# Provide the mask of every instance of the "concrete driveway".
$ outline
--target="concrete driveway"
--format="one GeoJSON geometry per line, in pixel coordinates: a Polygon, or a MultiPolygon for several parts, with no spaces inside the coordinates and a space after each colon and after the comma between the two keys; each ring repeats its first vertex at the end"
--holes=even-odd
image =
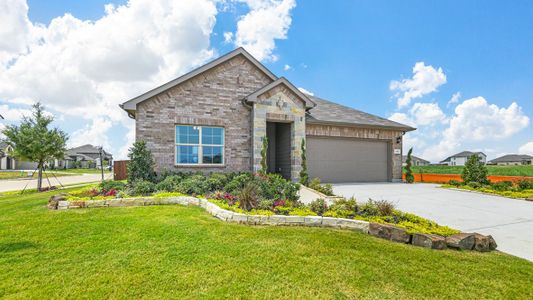
{"type": "MultiPolygon", "coordinates": [[[[60,183],[64,185],[68,185],[72,184],[93,182],[101,180],[101,174],[79,174],[81,175],[70,176],[66,176],[54,178],[54,177],[49,178],[51,185],[60,186],[60,183]]],[[[14,179],[12,180],[0,180],[0,192],[22,190],[26,185],[26,189],[37,188],[37,179],[14,179]]],[[[112,179],[113,175],[112,173],[103,174],[105,179],[112,179]]],[[[48,187],[48,181],[43,177],[43,187],[48,187]]]]}
{"type": "Polygon", "coordinates": [[[369,199],[380,200],[385,199],[393,202],[400,210],[416,214],[441,224],[467,232],[475,232],[492,235],[498,244],[498,250],[533,261],[533,202],[475,193],[444,189],[434,184],[374,183],[376,184],[335,184],[333,187],[335,194],[347,197],[355,196],[358,201],[364,202],[369,199]]]}

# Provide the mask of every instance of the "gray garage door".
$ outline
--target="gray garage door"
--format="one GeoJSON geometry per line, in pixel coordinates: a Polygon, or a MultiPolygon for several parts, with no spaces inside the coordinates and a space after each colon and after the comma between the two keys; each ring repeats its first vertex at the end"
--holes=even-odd
{"type": "Polygon", "coordinates": [[[372,182],[389,181],[389,147],[387,142],[370,140],[356,139],[330,138],[307,137],[307,159],[310,178],[318,177],[324,182],[372,182]]]}

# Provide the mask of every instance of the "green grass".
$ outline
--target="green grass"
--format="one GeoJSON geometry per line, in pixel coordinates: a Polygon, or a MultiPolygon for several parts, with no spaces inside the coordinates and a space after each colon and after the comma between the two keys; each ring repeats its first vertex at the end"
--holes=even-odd
{"type": "MultiPolygon", "coordinates": [[[[0,171],[0,180],[19,179],[25,178],[29,178],[31,176],[28,176],[28,172],[24,171],[23,172],[11,171],[0,171]]],[[[72,176],[71,174],[67,174],[54,172],[47,171],[46,173],[51,179],[55,173],[55,177],[72,176]]],[[[33,173],[33,178],[37,178],[39,173],[31,171],[30,170],[30,174],[33,173]]],[[[46,181],[46,177],[43,173],[43,177],[46,181]]]]}
{"type": "MultiPolygon", "coordinates": [[[[533,176],[533,165],[525,165],[523,166],[487,166],[488,171],[489,175],[515,176],[533,176]]],[[[462,172],[463,166],[413,166],[412,169],[414,173],[422,173],[445,174],[461,174],[462,172]]],[[[405,167],[404,170],[405,173],[405,167]]]]}
{"type": "Polygon", "coordinates": [[[533,197],[533,189],[529,189],[520,191],[500,191],[485,187],[477,188],[472,188],[471,186],[465,185],[456,186],[447,184],[445,184],[440,187],[451,189],[461,189],[465,190],[478,192],[490,194],[502,196],[510,198],[521,199],[525,199],[533,197]]]}
{"type": "Polygon", "coordinates": [[[0,197],[0,298],[70,298],[136,298],[157,299],[180,298],[230,298],[331,299],[360,298],[384,299],[457,298],[471,299],[476,298],[533,299],[533,263],[498,252],[487,253],[432,250],[389,242],[356,232],[318,228],[292,227],[257,227],[226,223],[216,219],[198,207],[165,206],[49,211],[45,208],[46,200],[52,193],[0,197]]]}
{"type": "MultiPolygon", "coordinates": [[[[102,170],[98,169],[90,168],[92,169],[70,169],[58,170],[58,172],[64,172],[78,174],[100,174],[102,170]]],[[[104,170],[104,174],[109,174],[113,171],[104,170]]]]}

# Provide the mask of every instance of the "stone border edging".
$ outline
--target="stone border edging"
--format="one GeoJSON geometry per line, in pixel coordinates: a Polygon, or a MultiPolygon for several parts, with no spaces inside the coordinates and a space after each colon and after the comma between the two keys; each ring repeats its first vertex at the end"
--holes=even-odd
{"type": "Polygon", "coordinates": [[[324,227],[346,229],[357,231],[391,241],[439,250],[450,248],[466,250],[474,250],[482,252],[495,250],[497,246],[492,236],[486,236],[476,233],[461,233],[446,237],[432,234],[416,233],[407,233],[407,229],[387,224],[382,224],[352,219],[316,216],[252,215],[238,213],[224,209],[204,199],[187,196],[160,198],[149,197],[102,200],[60,200],[66,194],[60,194],[51,197],[48,204],[49,209],[59,210],[102,207],[127,207],[136,206],[169,205],[175,204],[189,206],[198,206],[203,208],[211,215],[226,222],[253,225],[293,226],[324,227]]]}
{"type": "Polygon", "coordinates": [[[526,198],[514,198],[497,194],[490,193],[478,191],[464,189],[458,188],[451,188],[439,186],[439,188],[464,192],[476,193],[477,194],[493,196],[500,197],[513,200],[521,200],[531,202],[533,202],[533,198],[528,197],[526,198]]]}

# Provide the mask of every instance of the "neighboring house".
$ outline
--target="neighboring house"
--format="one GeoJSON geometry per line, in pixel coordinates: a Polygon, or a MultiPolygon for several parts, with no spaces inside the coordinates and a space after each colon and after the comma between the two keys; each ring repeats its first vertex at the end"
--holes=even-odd
{"type": "Polygon", "coordinates": [[[37,163],[23,160],[19,160],[12,156],[11,155],[13,148],[4,141],[0,141],[0,170],[35,170],[37,167],[37,163]]]}
{"type": "Polygon", "coordinates": [[[400,181],[402,176],[402,135],[414,128],[316,97],[302,93],[286,79],[275,75],[241,47],[203,66],[120,105],[136,122],[136,140],[145,140],[154,157],[156,171],[170,170],[212,172],[225,171],[259,171],[263,138],[268,137],[267,163],[269,172],[276,172],[288,179],[297,180],[301,169],[301,143],[305,138],[308,170],[310,177],[319,177],[325,182],[390,181],[400,181]]]}
{"type": "Polygon", "coordinates": [[[476,152],[464,151],[459,153],[458,153],[449,157],[439,163],[442,164],[452,166],[464,166],[469,157],[477,153],[483,163],[486,163],[486,156],[485,154],[481,152],[476,152]]]}
{"type": "MultiPolygon", "coordinates": [[[[63,160],[55,160],[52,164],[54,168],[59,169],[69,169],[78,167],[83,168],[100,168],[101,165],[100,160],[100,152],[99,148],[89,144],[84,145],[70,149],[66,151],[65,156],[63,160]]],[[[102,160],[108,164],[108,165],[112,165],[113,156],[109,153],[102,149],[102,160]]]]}
{"type": "Polygon", "coordinates": [[[533,156],[528,155],[514,154],[508,154],[489,161],[488,164],[497,165],[531,165],[533,161],[533,156]]]}
{"type": "MultiPolygon", "coordinates": [[[[430,162],[421,158],[420,158],[413,155],[411,156],[412,160],[412,165],[415,166],[429,166],[430,164],[430,162]]],[[[405,154],[402,158],[402,165],[405,166],[406,164],[407,157],[405,154]]]]}

